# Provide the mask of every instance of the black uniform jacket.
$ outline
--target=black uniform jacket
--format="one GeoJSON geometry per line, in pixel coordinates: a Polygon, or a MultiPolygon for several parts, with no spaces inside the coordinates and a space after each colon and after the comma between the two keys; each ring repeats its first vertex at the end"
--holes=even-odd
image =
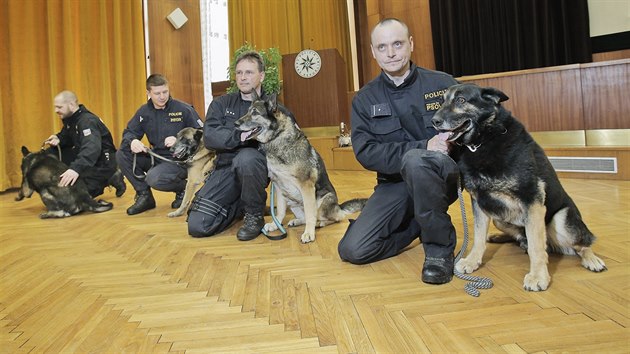
{"type": "MultiPolygon", "coordinates": [[[[243,100],[240,92],[223,95],[217,98],[212,101],[208,109],[204,126],[204,143],[206,147],[217,151],[217,167],[229,165],[239,149],[246,147],[258,148],[258,142],[251,140],[240,142],[240,133],[235,126],[235,121],[246,114],[252,102],[243,100]]],[[[295,121],[294,115],[278,103],[278,108],[285,114],[289,116],[295,121]]],[[[262,99],[267,98],[263,92],[262,99]]]]}
{"type": "Polygon", "coordinates": [[[75,171],[80,175],[88,169],[95,166],[104,166],[108,163],[109,159],[113,159],[116,151],[110,131],[104,124],[101,119],[86,109],[83,105],[79,105],[79,109],[71,116],[63,119],[63,126],[61,130],[57,135],[60,141],[60,147],[64,148],[71,147],[76,157],[70,164],[69,168],[75,171]]]}
{"type": "Polygon", "coordinates": [[[458,82],[446,73],[420,68],[411,62],[410,73],[400,86],[396,86],[392,80],[383,72],[376,78],[360,89],[353,99],[351,121],[352,146],[357,159],[365,169],[377,172],[378,181],[400,181],[401,160],[404,154],[411,149],[426,149],[428,140],[438,133],[432,126],[431,119],[443,101],[442,96],[447,88],[458,82]]]}
{"type": "Polygon", "coordinates": [[[156,109],[149,98],[148,102],[140,107],[128,123],[127,127],[123,132],[123,138],[121,144],[121,149],[130,149],[131,142],[135,139],[142,139],[145,134],[151,146],[155,153],[165,157],[170,157],[171,154],[169,150],[164,144],[164,140],[170,136],[176,136],[181,129],[188,127],[201,128],[203,124],[199,116],[192,106],[184,102],[174,99],[170,97],[164,109],[156,109]]]}

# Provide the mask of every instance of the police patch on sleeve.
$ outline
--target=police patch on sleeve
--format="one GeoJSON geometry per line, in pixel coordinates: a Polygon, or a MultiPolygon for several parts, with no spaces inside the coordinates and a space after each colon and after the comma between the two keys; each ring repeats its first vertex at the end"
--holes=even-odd
{"type": "Polygon", "coordinates": [[[87,128],[89,129],[84,129],[82,132],[84,136],[88,136],[91,135],[91,129],[87,128]]]}
{"type": "Polygon", "coordinates": [[[202,123],[201,119],[197,119],[197,122],[200,127],[204,126],[203,125],[203,121],[202,123]]]}

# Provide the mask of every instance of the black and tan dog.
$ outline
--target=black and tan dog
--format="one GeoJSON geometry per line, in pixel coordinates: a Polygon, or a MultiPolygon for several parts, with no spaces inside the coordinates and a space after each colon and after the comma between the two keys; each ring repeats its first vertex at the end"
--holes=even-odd
{"type": "Polygon", "coordinates": [[[187,210],[197,189],[201,186],[208,173],[214,169],[214,164],[216,155],[215,151],[207,149],[204,145],[203,140],[203,128],[197,128],[187,127],[178,132],[175,143],[170,149],[173,156],[176,160],[185,161],[187,169],[187,182],[183,199],[180,207],[174,211],[167,213],[168,217],[175,217],[183,215],[187,210]]]}
{"type": "Polygon", "coordinates": [[[585,268],[595,272],[606,270],[604,262],[594,254],[591,248],[595,237],[584,223],[578,208],[563,188],[553,168],[541,147],[537,144],[519,121],[500,104],[509,98],[502,92],[494,88],[481,88],[472,84],[462,84],[450,87],[445,94],[445,102],[433,117],[433,124],[438,131],[451,133],[448,140],[456,144],[451,152],[461,171],[464,187],[471,194],[474,217],[474,245],[470,253],[456,264],[457,270],[463,273],[471,273],[479,267],[486,247],[489,225],[491,218],[497,228],[526,246],[530,261],[530,271],[524,278],[524,289],[532,291],[546,290],[550,283],[547,247],[551,251],[569,255],[579,255],[585,268]]]}
{"type": "MultiPolygon", "coordinates": [[[[287,204],[294,214],[296,218],[288,222],[288,226],[297,226],[305,224],[305,229],[301,237],[303,243],[315,241],[315,228],[324,226],[341,221],[348,214],[361,211],[367,199],[355,199],[339,204],[336,192],[327,174],[323,160],[307,139],[294,120],[277,105],[275,95],[263,100],[255,97],[247,113],[234,123],[241,132],[241,141],[254,139],[260,142],[262,148],[266,154],[268,170],[271,180],[280,191],[277,195],[277,219],[281,222],[285,218],[287,204]]],[[[264,226],[266,231],[271,232],[277,230],[275,223],[269,223],[264,226]]]]}
{"type": "Polygon", "coordinates": [[[83,211],[104,212],[112,209],[113,204],[102,200],[95,201],[89,194],[87,187],[80,178],[73,185],[64,187],[59,186],[60,175],[67,170],[68,166],[43,150],[38,152],[31,152],[23,145],[22,150],[23,157],[21,165],[22,175],[22,182],[16,201],[21,200],[25,197],[30,198],[34,192],[39,193],[44,204],[47,208],[47,212],[40,214],[40,218],[62,218],[77,214],[83,211]]]}

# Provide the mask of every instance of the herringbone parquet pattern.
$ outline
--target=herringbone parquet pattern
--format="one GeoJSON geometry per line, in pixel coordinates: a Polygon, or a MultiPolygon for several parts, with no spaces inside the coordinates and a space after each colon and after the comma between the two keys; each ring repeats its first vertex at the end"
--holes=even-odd
{"type": "MultiPolygon", "coordinates": [[[[251,242],[238,242],[234,236],[241,222],[219,235],[199,240],[187,236],[185,218],[167,219],[172,193],[157,193],[158,208],[131,218],[124,213],[133,200],[133,190],[117,200],[109,190],[103,197],[115,203],[113,211],[55,220],[39,220],[36,215],[44,209],[38,197],[14,203],[14,192],[0,194],[0,351],[8,353],[60,353],[83,352],[106,353],[212,353],[235,352],[270,353],[300,353],[531,352],[629,352],[630,222],[630,181],[601,181],[564,179],[563,183],[578,205],[590,228],[600,237],[594,250],[608,265],[608,271],[596,275],[580,267],[578,257],[550,256],[551,289],[537,294],[522,290],[522,279],[529,266],[527,255],[514,244],[489,245],[482,267],[477,273],[491,277],[496,285],[476,299],[464,293],[460,279],[443,286],[426,286],[419,279],[424,253],[416,241],[401,255],[371,265],[357,266],[340,261],[335,249],[346,228],[346,222],[319,229],[315,243],[304,245],[298,241],[303,228],[291,229],[287,240],[271,241],[262,236],[251,242]]],[[[375,178],[371,172],[329,172],[342,200],[369,195],[375,178]]],[[[450,209],[461,241],[462,223],[457,203],[450,209]]]]}

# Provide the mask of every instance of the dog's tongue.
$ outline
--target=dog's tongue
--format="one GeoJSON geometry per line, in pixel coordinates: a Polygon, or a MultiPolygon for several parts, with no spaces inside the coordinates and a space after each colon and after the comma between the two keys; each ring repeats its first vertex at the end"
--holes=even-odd
{"type": "Polygon", "coordinates": [[[440,132],[442,133],[438,133],[438,136],[439,140],[446,141],[454,134],[451,132],[440,132]]]}
{"type": "Polygon", "coordinates": [[[250,134],[250,132],[248,131],[243,131],[245,132],[241,132],[240,136],[241,142],[242,142],[246,141],[250,134]]]}

